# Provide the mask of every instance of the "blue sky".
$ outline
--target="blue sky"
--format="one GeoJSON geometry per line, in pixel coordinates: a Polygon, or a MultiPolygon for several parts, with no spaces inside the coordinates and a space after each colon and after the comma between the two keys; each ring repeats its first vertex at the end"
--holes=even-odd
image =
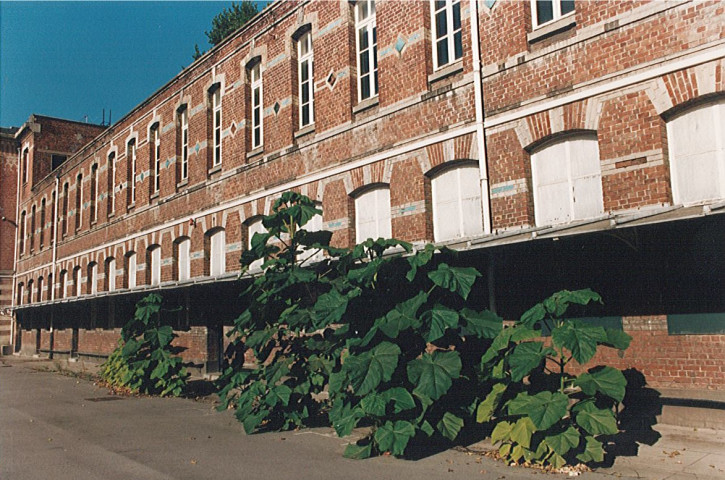
{"type": "Polygon", "coordinates": [[[107,121],[111,109],[114,123],[191,63],[195,42],[202,51],[210,49],[204,32],[211,29],[211,19],[232,1],[210,1],[88,2],[37,2],[0,0],[0,126],[20,126],[33,113],[81,121],[100,123],[104,107],[107,121]]]}

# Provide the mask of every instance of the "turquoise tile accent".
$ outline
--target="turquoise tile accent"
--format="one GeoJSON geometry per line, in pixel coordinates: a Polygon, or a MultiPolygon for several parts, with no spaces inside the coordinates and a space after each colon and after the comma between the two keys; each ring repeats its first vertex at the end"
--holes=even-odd
{"type": "Polygon", "coordinates": [[[399,37],[394,45],[395,50],[400,54],[405,46],[407,42],[401,37],[399,37]]]}
{"type": "Polygon", "coordinates": [[[404,207],[400,209],[400,212],[402,213],[414,211],[418,208],[414,205],[412,205],[410,206],[404,207]]]}
{"type": "Polygon", "coordinates": [[[506,186],[495,187],[491,189],[491,194],[496,194],[514,190],[516,186],[512,185],[504,185],[506,186]]]}
{"type": "Polygon", "coordinates": [[[496,0],[484,0],[484,3],[489,9],[493,7],[496,2],[496,0]]]}

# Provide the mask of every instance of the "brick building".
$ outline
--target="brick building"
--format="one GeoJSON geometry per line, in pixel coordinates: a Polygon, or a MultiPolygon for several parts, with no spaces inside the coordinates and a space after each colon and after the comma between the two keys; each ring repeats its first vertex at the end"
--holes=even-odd
{"type": "Polygon", "coordinates": [[[0,354],[5,354],[11,344],[12,315],[11,314],[12,300],[15,246],[17,175],[18,148],[15,139],[16,128],[0,128],[0,350],[0,354]]]}
{"type": "MultiPolygon", "coordinates": [[[[622,328],[635,338],[624,356],[605,351],[606,362],[642,371],[653,386],[722,389],[725,384],[725,32],[725,5],[720,2],[660,1],[350,1],[275,2],[242,29],[187,68],[107,130],[84,132],[96,136],[58,166],[42,156],[33,128],[33,118],[14,136],[21,146],[18,239],[15,282],[16,352],[101,358],[112,350],[136,299],[158,289],[170,303],[183,306],[172,318],[186,359],[210,373],[220,366],[225,330],[238,314],[238,258],[278,194],[292,188],[318,201],[324,213],[317,227],[333,231],[333,243],[341,247],[369,237],[390,236],[418,244],[431,241],[461,250],[460,261],[484,272],[473,301],[511,319],[554,290],[591,287],[602,294],[606,304],[580,313],[590,321],[622,328]]],[[[57,151],[74,139],[57,130],[57,151]]]]}

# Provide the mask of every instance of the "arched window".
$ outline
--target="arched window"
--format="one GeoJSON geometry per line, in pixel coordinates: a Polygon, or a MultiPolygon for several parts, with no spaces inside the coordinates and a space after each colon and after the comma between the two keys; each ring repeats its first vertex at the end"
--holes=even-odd
{"type": "Polygon", "coordinates": [[[26,212],[22,210],[20,217],[18,245],[20,257],[25,253],[25,247],[26,225],[26,212]]]}
{"type": "MultiPolygon", "coordinates": [[[[257,233],[262,234],[267,232],[262,222],[263,217],[261,216],[254,217],[247,222],[247,248],[251,250],[252,241],[255,234],[257,233]]],[[[249,267],[250,270],[254,270],[260,268],[264,260],[260,259],[251,264],[249,267]]]]}
{"type": "Polygon", "coordinates": [[[594,218],[604,214],[601,178],[601,171],[597,138],[595,134],[571,135],[546,144],[531,154],[534,201],[536,225],[541,226],[559,224],[575,220],[594,218]]]}
{"type": "Polygon", "coordinates": [[[22,164],[23,182],[24,184],[28,182],[29,178],[29,149],[25,148],[22,155],[22,164]]]}
{"type": "Polygon", "coordinates": [[[53,274],[49,272],[47,279],[47,288],[48,292],[46,296],[47,301],[48,300],[53,300],[55,299],[54,290],[55,292],[54,278],[53,274]]]}
{"type": "Polygon", "coordinates": [[[62,235],[66,235],[68,232],[68,225],[69,203],[69,184],[66,182],[63,187],[63,205],[62,214],[63,222],[62,235]]]}
{"type": "Polygon", "coordinates": [[[439,242],[458,238],[475,236],[483,234],[483,217],[478,165],[474,162],[457,164],[436,173],[431,179],[432,206],[434,233],[434,239],[439,242]]]}
{"type": "Polygon", "coordinates": [[[136,287],[137,279],[137,264],[136,253],[132,251],[127,253],[124,258],[125,268],[124,267],[125,275],[125,287],[130,289],[136,287]]]}
{"type": "Polygon", "coordinates": [[[116,290],[116,261],[114,257],[110,257],[105,260],[105,280],[106,284],[104,289],[109,292],[116,290]]]}
{"type": "Polygon", "coordinates": [[[218,228],[208,232],[209,254],[208,252],[209,264],[209,275],[214,276],[223,275],[226,271],[226,263],[225,232],[223,228],[218,228]]]}
{"type": "Polygon", "coordinates": [[[27,284],[27,303],[30,304],[34,301],[32,297],[34,292],[34,280],[30,279],[27,284]]]}
{"type": "Polygon", "coordinates": [[[161,281],[161,247],[158,245],[151,245],[147,251],[147,266],[148,284],[153,285],[159,285],[161,281]]]}
{"type": "Polygon", "coordinates": [[[40,212],[40,217],[39,240],[39,247],[42,251],[44,244],[44,234],[46,219],[46,201],[44,197],[41,201],[40,212]]]}
{"type": "Polygon", "coordinates": [[[65,269],[60,271],[59,278],[59,298],[66,298],[68,295],[68,273],[65,269]]]}
{"type": "Polygon", "coordinates": [[[87,279],[88,285],[87,292],[90,294],[98,294],[98,265],[95,261],[88,264],[87,279]]]}
{"type": "Polygon", "coordinates": [[[36,227],[36,208],[34,204],[31,209],[30,221],[29,240],[30,252],[34,252],[34,238],[36,227]]]}
{"type": "Polygon", "coordinates": [[[191,242],[188,237],[182,237],[176,240],[175,244],[176,276],[178,281],[184,281],[190,279],[190,248],[191,242]]]}
{"type": "Polygon", "coordinates": [[[75,213],[76,217],[75,228],[76,232],[81,229],[82,221],[82,213],[83,207],[82,203],[83,199],[83,176],[80,172],[76,179],[76,211],[75,213]]]}
{"type": "Polygon", "coordinates": [[[674,204],[693,204],[705,201],[725,198],[725,98],[722,97],[715,101],[698,105],[674,116],[667,121],[667,132],[674,204]]]}
{"type": "Polygon", "coordinates": [[[38,279],[37,284],[37,293],[36,297],[38,302],[42,302],[43,300],[43,292],[44,280],[42,276],[41,275],[38,279]]]}
{"type": "Polygon", "coordinates": [[[16,303],[17,305],[21,305],[23,304],[24,292],[24,283],[20,282],[17,287],[16,299],[16,303]]]}
{"type": "Polygon", "coordinates": [[[367,189],[355,196],[355,227],[356,243],[362,242],[369,238],[375,239],[380,238],[390,238],[392,234],[390,200],[390,187],[386,185],[367,189]]]}
{"type": "Polygon", "coordinates": [[[94,224],[97,220],[98,208],[98,164],[94,164],[91,168],[91,176],[90,197],[91,195],[90,204],[91,211],[90,214],[90,222],[94,224]]]}
{"type": "Polygon", "coordinates": [[[74,295],[78,296],[82,295],[82,272],[80,266],[76,266],[73,271],[74,291],[74,295]]]}

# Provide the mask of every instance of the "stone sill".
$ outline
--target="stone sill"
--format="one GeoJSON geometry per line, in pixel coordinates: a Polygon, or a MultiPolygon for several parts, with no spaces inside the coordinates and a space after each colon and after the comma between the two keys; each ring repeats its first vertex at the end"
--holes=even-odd
{"type": "Polygon", "coordinates": [[[315,129],[315,124],[313,123],[305,127],[298,130],[298,131],[294,132],[294,138],[296,139],[309,134],[314,133],[315,129]]]}
{"type": "Polygon", "coordinates": [[[555,34],[574,28],[577,25],[573,13],[537,28],[531,32],[527,34],[527,41],[530,43],[534,43],[554,35],[555,34]]]}
{"type": "Polygon", "coordinates": [[[263,146],[261,146],[246,153],[246,159],[248,160],[263,153],[263,146]]]}
{"type": "Polygon", "coordinates": [[[433,73],[428,76],[428,82],[433,83],[443,79],[460,72],[463,71],[463,63],[462,58],[453,63],[440,68],[433,73]]]}
{"type": "Polygon", "coordinates": [[[376,94],[376,96],[366,99],[360,102],[352,108],[352,113],[356,114],[365,110],[373,107],[379,104],[379,98],[376,94]]]}

